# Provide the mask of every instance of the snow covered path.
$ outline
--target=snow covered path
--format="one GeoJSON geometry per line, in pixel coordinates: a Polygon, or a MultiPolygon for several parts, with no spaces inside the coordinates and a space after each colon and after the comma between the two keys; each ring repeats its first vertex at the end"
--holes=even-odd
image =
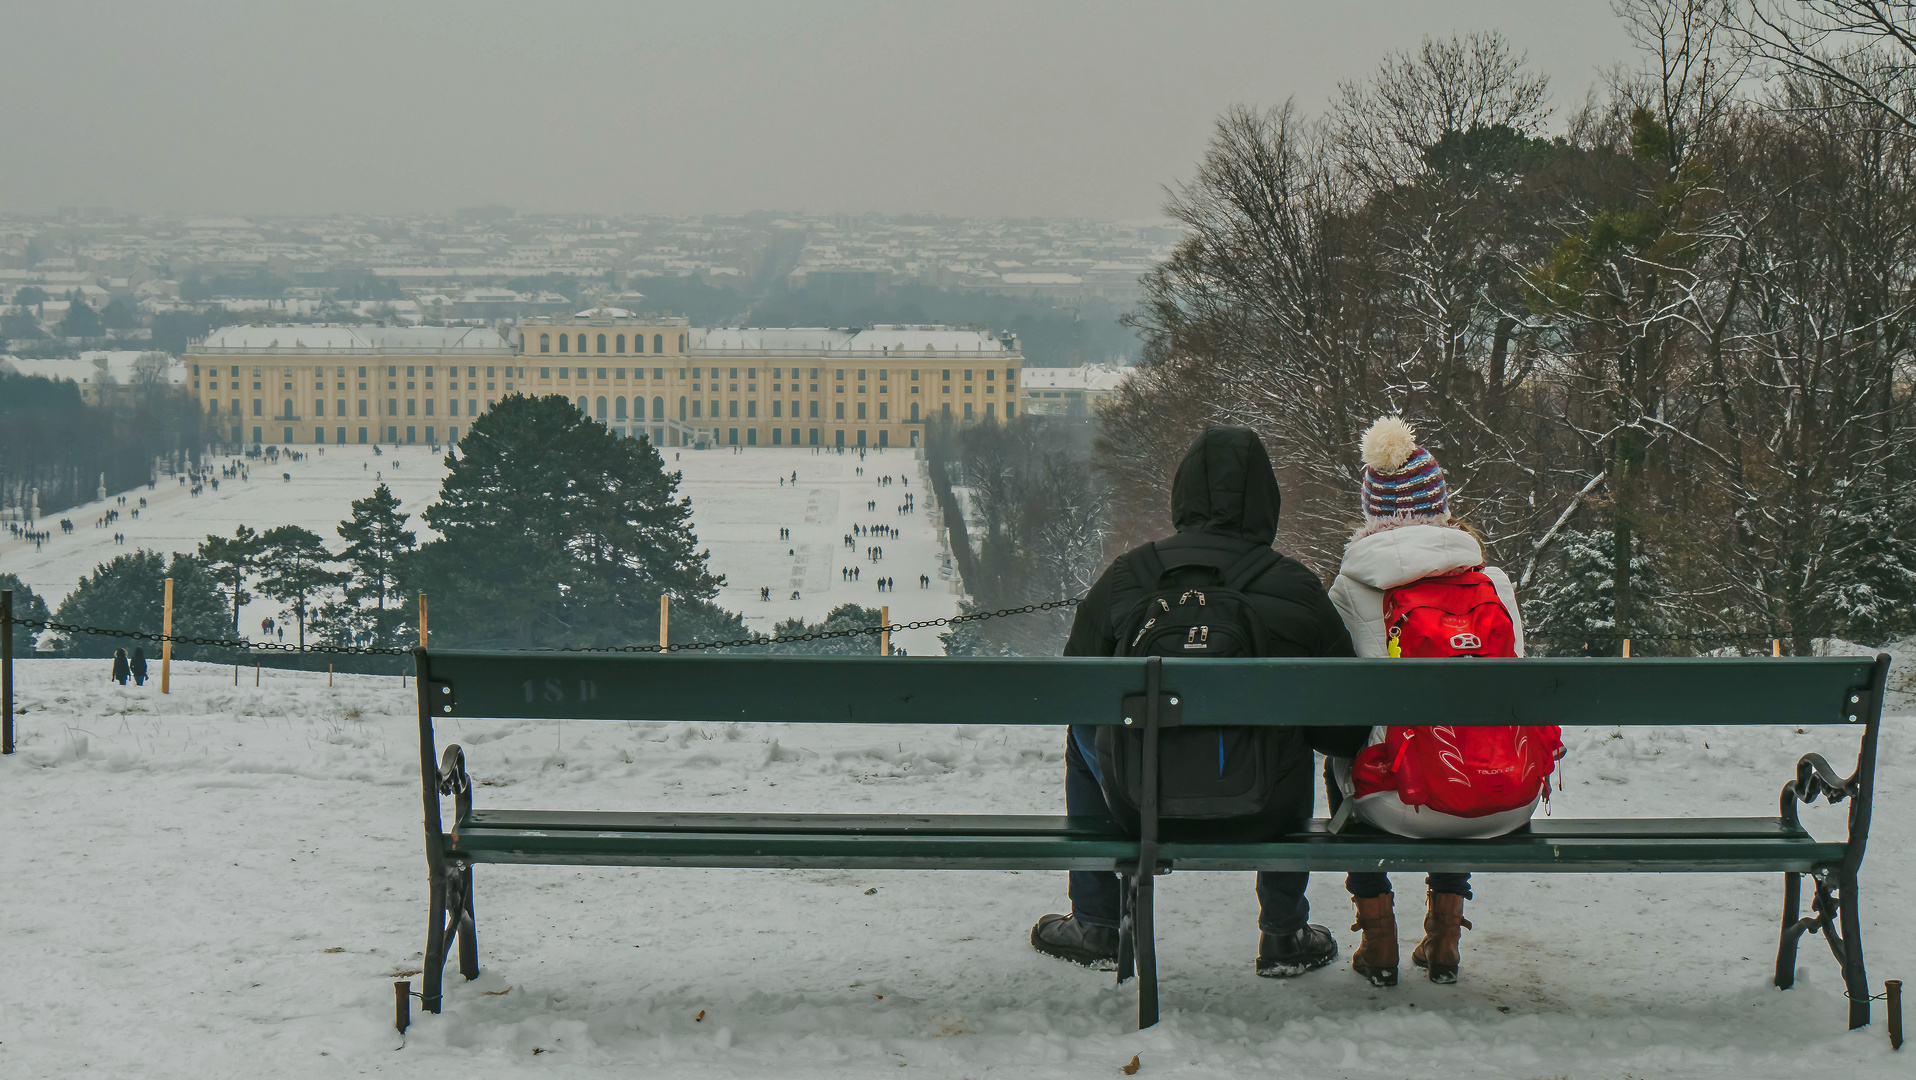
{"type": "MultiPolygon", "coordinates": [[[[666,466],[683,472],[681,492],[692,499],[694,528],[714,570],[729,579],[718,603],[745,616],[750,629],[768,633],[776,621],[797,616],[815,622],[838,604],[890,605],[893,621],[913,621],[956,614],[958,601],[950,578],[941,576],[940,542],[933,499],[910,450],[854,455],[816,454],[806,449],[754,448],[745,453],[665,449],[666,466]],[[857,539],[846,548],[842,536],[873,524],[902,530],[898,539],[857,539]],[[876,582],[882,574],[898,579],[895,593],[879,593],[876,582]],[[874,563],[864,555],[868,545],[883,546],[883,559],[874,563]],[[841,580],[840,569],[855,566],[861,571],[857,582],[841,580]],[[913,514],[899,512],[907,494],[917,496],[913,514]],[[771,601],[759,600],[760,587],[771,587],[771,601]],[[930,576],[930,588],[919,589],[919,574],[930,576]],[[791,538],[780,540],[779,528],[791,528],[791,538]]],[[[337,549],[336,525],[383,480],[399,497],[422,541],[434,535],[417,516],[436,498],[445,471],[442,458],[421,447],[386,448],[376,457],[369,446],[327,447],[299,462],[250,461],[251,479],[226,481],[196,497],[175,480],[126,494],[129,504],[109,529],[93,525],[115,500],[71,508],[42,522],[55,535],[40,549],[0,533],[0,570],[19,574],[53,608],[96,566],[137,547],[190,554],[209,533],[229,535],[242,523],[263,532],[281,524],[303,525],[337,549]],[[59,533],[58,518],[74,520],[74,534],[59,533]],[[150,503],[137,520],[131,515],[141,496],[150,503]],[[126,533],[126,545],[114,545],[113,533],[126,533]]],[[[895,643],[917,656],[942,652],[935,628],[901,633],[895,643]]],[[[243,609],[241,627],[256,628],[267,615],[290,624],[276,603],[261,599],[243,609]]]]}
{"type": "MultiPolygon", "coordinates": [[[[0,1077],[274,1077],[566,1075],[749,1078],[1108,1076],[1138,1053],[1146,1077],[1681,1077],[1908,1076],[1878,1026],[1848,1034],[1837,971],[1819,940],[1805,939],[1796,991],[1769,988],[1781,888],[1775,876],[1479,876],[1460,985],[1371,989],[1340,965],[1285,984],[1254,978],[1255,906],[1249,875],[1173,874],[1160,890],[1165,1022],[1132,1033],[1133,994],[1027,947],[1030,922],[1065,905],[1062,873],[661,870],[483,866],[476,875],[482,979],[449,979],[446,1014],[417,1017],[403,1049],[391,1028],[392,980],[418,968],[426,924],[412,697],[394,678],[274,671],[234,688],[230,667],[176,664],[174,695],[111,686],[102,661],[33,660],[19,664],[21,752],[0,765],[0,1077]]],[[[441,739],[465,744],[482,805],[641,809],[1053,813],[1061,807],[1061,732],[473,721],[443,725],[441,739]]],[[[1830,729],[1573,730],[1558,815],[1769,814],[1798,754],[1817,748],[1846,769],[1854,740],[1830,729]]],[[[1916,930],[1905,899],[1916,886],[1916,717],[1886,724],[1874,838],[1864,876],[1864,931],[1873,983],[1916,971],[1916,930]]],[[[1353,945],[1340,882],[1322,874],[1311,889],[1315,918],[1353,945]]],[[[1399,876],[1407,949],[1421,889],[1399,876]]],[[[1819,835],[1841,834],[1842,809],[1804,812],[1819,835]]]]}

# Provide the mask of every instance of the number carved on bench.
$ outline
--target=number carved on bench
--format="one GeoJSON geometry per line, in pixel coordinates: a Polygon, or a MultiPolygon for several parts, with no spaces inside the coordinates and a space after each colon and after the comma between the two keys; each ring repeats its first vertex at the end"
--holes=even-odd
{"type": "Polygon", "coordinates": [[[582,702],[595,700],[599,694],[596,680],[576,679],[575,693],[569,698],[567,692],[567,680],[549,678],[542,680],[525,680],[521,683],[525,702],[562,703],[568,701],[582,702]]]}

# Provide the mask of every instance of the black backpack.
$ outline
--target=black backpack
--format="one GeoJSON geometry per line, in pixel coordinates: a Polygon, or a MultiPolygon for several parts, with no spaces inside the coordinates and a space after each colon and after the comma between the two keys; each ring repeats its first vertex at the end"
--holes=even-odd
{"type": "MultiPolygon", "coordinates": [[[[1244,590],[1279,562],[1282,557],[1266,546],[1235,558],[1219,552],[1179,552],[1167,566],[1153,545],[1142,546],[1124,557],[1145,591],[1121,625],[1117,656],[1244,658],[1266,655],[1266,634],[1244,590]]],[[[1299,741],[1294,729],[1279,727],[1178,727],[1159,732],[1159,818],[1210,823],[1239,822],[1252,832],[1281,827],[1296,815],[1293,797],[1276,803],[1283,780],[1296,766],[1299,741]]],[[[1114,818],[1129,831],[1138,832],[1143,732],[1115,726],[1097,727],[1096,747],[1105,796],[1114,818]]],[[[1206,827],[1198,835],[1221,836],[1214,827],[1206,827]]]]}

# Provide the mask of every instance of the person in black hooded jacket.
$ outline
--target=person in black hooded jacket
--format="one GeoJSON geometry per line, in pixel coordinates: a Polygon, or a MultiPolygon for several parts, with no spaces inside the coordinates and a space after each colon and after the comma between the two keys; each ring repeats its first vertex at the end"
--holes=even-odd
{"type": "MultiPolygon", "coordinates": [[[[1209,428],[1193,443],[1176,472],[1170,497],[1175,534],[1154,543],[1158,556],[1166,565],[1208,559],[1224,565],[1260,547],[1269,548],[1275,539],[1281,495],[1266,449],[1254,431],[1246,428],[1209,428]]],[[[1265,656],[1353,657],[1352,641],[1318,577],[1295,559],[1283,557],[1243,589],[1266,636],[1265,656]]],[[[1260,942],[1256,973],[1269,977],[1291,977],[1329,964],[1338,955],[1335,940],[1325,927],[1308,923],[1307,872],[1259,872],[1260,942]]],[[[1115,872],[1073,871],[1069,882],[1072,915],[1044,915],[1031,930],[1032,947],[1046,954],[1092,966],[1107,966],[1117,961],[1120,885],[1115,872]]],[[[1067,656],[1115,656],[1122,625],[1157,582],[1141,582],[1126,557],[1106,569],[1081,602],[1063,653],[1067,656]]],[[[1070,816],[1110,817],[1097,770],[1094,727],[1077,727],[1066,740],[1066,803],[1070,816]]],[[[1314,755],[1303,728],[1280,729],[1291,744],[1291,768],[1278,780],[1278,802],[1294,805],[1296,820],[1310,817],[1314,796],[1314,755]]]]}

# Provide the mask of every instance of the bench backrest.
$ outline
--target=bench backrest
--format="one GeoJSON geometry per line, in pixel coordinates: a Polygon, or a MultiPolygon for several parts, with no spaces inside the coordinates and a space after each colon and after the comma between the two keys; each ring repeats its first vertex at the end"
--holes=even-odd
{"type": "MultiPolygon", "coordinates": [[[[945,658],[709,656],[417,650],[423,714],[434,717],[798,723],[1063,725],[1123,723],[1123,700],[1145,692],[1145,658],[945,658]]],[[[1823,658],[1549,658],[1457,660],[1377,659],[1165,659],[1162,666],[1164,692],[1175,697],[1186,725],[1764,725],[1863,724],[1872,719],[1876,657],[1823,658]]]]}

